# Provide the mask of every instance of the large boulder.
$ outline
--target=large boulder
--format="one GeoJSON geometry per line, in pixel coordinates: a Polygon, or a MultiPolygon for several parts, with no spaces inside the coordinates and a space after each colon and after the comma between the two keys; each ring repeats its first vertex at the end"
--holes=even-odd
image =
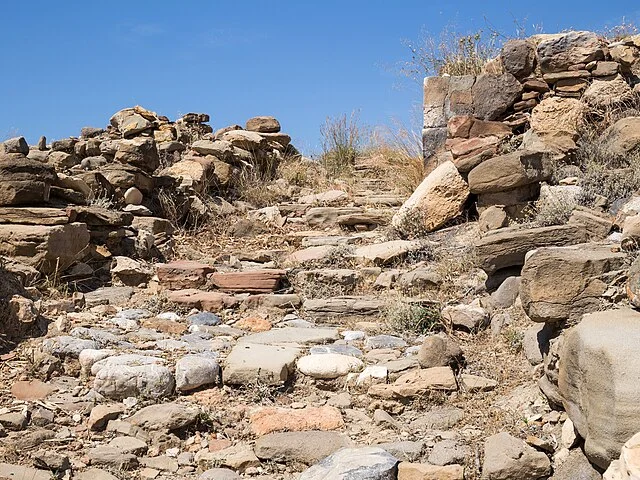
{"type": "Polygon", "coordinates": [[[618,121],[607,129],[603,134],[603,138],[608,150],[611,155],[624,157],[628,155],[636,153],[640,150],[640,117],[626,117],[618,121]]]}
{"type": "Polygon", "coordinates": [[[535,68],[537,59],[535,45],[530,41],[522,39],[513,39],[506,42],[503,46],[500,56],[503,67],[506,72],[512,74],[518,79],[522,79],[530,75],[535,68]]]}
{"type": "Polygon", "coordinates": [[[157,169],[160,164],[158,152],[154,138],[138,137],[128,140],[123,140],[119,142],[117,150],[114,157],[115,161],[137,167],[147,172],[151,173],[157,169]]]}
{"type": "Polygon", "coordinates": [[[634,96],[633,91],[622,75],[617,75],[612,78],[594,79],[590,86],[586,89],[582,97],[582,101],[596,108],[602,109],[632,100],[634,96]]]}
{"type": "Polygon", "coordinates": [[[620,309],[593,313],[584,316],[582,321],[566,333],[560,355],[558,385],[564,406],[577,431],[585,441],[584,450],[590,461],[602,468],[607,468],[610,462],[616,458],[625,442],[640,429],[640,406],[638,399],[640,392],[640,357],[637,352],[640,341],[640,313],[629,309],[620,309]]]}
{"type": "Polygon", "coordinates": [[[522,91],[522,86],[512,74],[508,73],[500,75],[481,75],[477,77],[472,89],[474,112],[475,117],[485,120],[497,120],[520,99],[522,91]]]}
{"type": "Polygon", "coordinates": [[[469,195],[469,187],[451,161],[446,161],[439,166],[429,174],[394,216],[391,225],[400,230],[420,228],[427,232],[437,229],[462,213],[463,207],[469,195]]]}
{"type": "Polygon", "coordinates": [[[43,274],[49,274],[63,271],[76,261],[89,244],[90,236],[86,223],[70,223],[63,225],[44,226],[40,225],[18,225],[6,224],[0,225],[0,255],[11,257],[24,264],[35,267],[43,274]]]}
{"type": "Polygon", "coordinates": [[[482,269],[489,274],[493,274],[498,270],[511,267],[519,267],[524,265],[526,253],[537,248],[552,246],[562,246],[583,243],[587,240],[584,225],[564,225],[560,226],[541,227],[529,229],[523,229],[516,227],[506,228],[488,233],[476,243],[476,252],[482,269]]]}
{"type": "Polygon", "coordinates": [[[624,253],[612,251],[610,246],[602,245],[585,244],[572,246],[541,248],[535,251],[526,259],[522,272],[520,294],[523,308],[527,315],[535,322],[557,322],[577,319],[583,314],[597,310],[602,302],[602,295],[607,289],[611,279],[606,275],[622,268],[626,257],[624,253]]]}
{"type": "Polygon", "coordinates": [[[586,64],[595,60],[600,60],[604,58],[604,51],[605,45],[596,33],[584,31],[574,31],[555,35],[542,36],[542,40],[538,45],[538,52],[539,64],[543,73],[561,72],[569,70],[572,66],[580,64],[586,64]]]}
{"type": "Polygon", "coordinates": [[[243,130],[233,130],[225,133],[221,136],[221,140],[225,140],[235,147],[248,151],[253,153],[267,146],[267,142],[266,139],[256,132],[243,130]]]}
{"type": "Polygon", "coordinates": [[[579,100],[572,98],[565,98],[557,96],[553,96],[544,99],[532,110],[530,122],[531,128],[531,132],[541,139],[544,143],[563,151],[570,150],[575,147],[575,142],[579,136],[579,128],[583,123],[588,110],[588,106],[579,100]]]}
{"type": "Polygon", "coordinates": [[[31,159],[5,157],[0,154],[0,206],[38,204],[49,200],[50,188],[57,178],[55,170],[52,166],[31,159]]]}
{"type": "Polygon", "coordinates": [[[149,111],[139,106],[134,106],[136,107],[122,109],[114,114],[110,120],[110,124],[115,128],[126,138],[132,137],[139,133],[152,128],[153,126],[153,121],[157,119],[155,113],[149,111]]]}
{"type": "Polygon", "coordinates": [[[266,133],[276,133],[280,132],[281,126],[279,122],[275,117],[269,116],[258,116],[250,119],[246,122],[246,130],[255,132],[266,133]]]}
{"type": "Polygon", "coordinates": [[[495,193],[507,191],[544,180],[550,175],[542,153],[520,150],[492,158],[481,163],[470,172],[468,177],[470,193],[480,194],[495,193]]]}
{"type": "Polygon", "coordinates": [[[160,171],[160,175],[172,177],[178,179],[183,187],[191,187],[198,192],[204,192],[215,183],[215,171],[216,167],[214,163],[215,157],[192,157],[190,158],[181,160],[166,168],[160,171]]]}
{"type": "Polygon", "coordinates": [[[15,137],[6,140],[2,143],[3,147],[0,153],[8,153],[6,154],[15,153],[25,155],[29,155],[29,147],[24,137],[15,137]]]}
{"type": "Polygon", "coordinates": [[[617,62],[620,66],[621,71],[627,74],[631,74],[636,76],[640,74],[640,35],[636,35],[628,38],[623,42],[620,42],[610,49],[610,54],[613,60],[617,62]]]}

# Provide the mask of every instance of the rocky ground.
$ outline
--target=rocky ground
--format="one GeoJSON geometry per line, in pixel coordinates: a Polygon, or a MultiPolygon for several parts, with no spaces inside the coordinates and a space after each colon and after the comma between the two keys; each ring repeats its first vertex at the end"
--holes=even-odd
{"type": "MultiPolygon", "coordinates": [[[[371,464],[372,469],[393,471],[399,458],[403,478],[463,478],[479,478],[487,437],[494,443],[499,466],[508,461],[500,456],[507,443],[543,474],[551,468],[547,454],[564,451],[576,441],[568,429],[566,413],[552,409],[536,384],[542,356],[536,337],[539,330],[526,320],[518,297],[519,277],[511,277],[491,296],[485,291],[486,274],[474,267],[472,245],[479,236],[476,223],[455,225],[415,241],[397,240],[386,226],[403,199],[364,169],[348,190],[331,190],[279,206],[287,221],[258,222],[270,231],[249,238],[219,237],[214,247],[203,237],[180,247],[191,259],[155,265],[156,274],[146,287],[112,286],[69,298],[41,298],[42,314],[49,322],[46,337],[25,341],[3,357],[4,398],[2,473],[47,478],[53,472],[73,474],[73,478],[125,478],[235,478],[239,475],[277,479],[292,478],[342,447],[371,447],[369,451],[347,450],[334,460],[338,469],[351,462],[371,464]],[[438,311],[446,293],[464,301],[438,311]]],[[[311,469],[299,478],[343,478],[311,473],[328,466],[311,469]]]]}
{"type": "Polygon", "coordinates": [[[223,479],[245,478],[314,480],[537,479],[623,479],[638,476],[638,354],[640,336],[640,264],[636,259],[640,239],[639,116],[629,105],[639,105],[640,40],[636,37],[609,44],[591,32],[569,32],[510,42],[482,76],[428,78],[425,93],[425,150],[440,144],[423,181],[421,158],[417,185],[406,191],[406,163],[389,163],[379,151],[360,156],[342,175],[332,175],[298,153],[274,117],[260,117],[213,132],[206,114],[188,114],[174,121],[138,106],[115,113],[106,129],[84,128],[80,137],[29,146],[21,136],[0,144],[0,317],[2,321],[0,440],[0,479],[223,479]],[[607,115],[590,110],[607,105],[607,115]]]}

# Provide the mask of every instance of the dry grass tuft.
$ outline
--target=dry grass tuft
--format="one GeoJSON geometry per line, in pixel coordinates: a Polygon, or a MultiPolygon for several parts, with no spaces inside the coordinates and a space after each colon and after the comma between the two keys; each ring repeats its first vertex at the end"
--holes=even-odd
{"type": "Polygon", "coordinates": [[[425,76],[443,75],[447,74],[452,76],[465,75],[477,75],[481,73],[484,66],[499,54],[500,48],[500,33],[493,31],[485,32],[481,30],[465,34],[459,32],[454,26],[448,25],[437,35],[423,31],[420,37],[415,41],[406,40],[402,43],[410,50],[411,59],[402,64],[400,70],[403,75],[421,82],[425,76]]]}
{"type": "Polygon", "coordinates": [[[419,335],[444,330],[444,325],[442,321],[440,304],[436,302],[432,303],[428,303],[421,301],[414,301],[409,298],[398,295],[392,294],[385,299],[385,305],[383,311],[384,322],[391,331],[400,335],[405,335],[409,333],[419,335]]]}
{"type": "Polygon", "coordinates": [[[322,141],[322,151],[320,157],[320,163],[329,176],[335,177],[352,172],[357,159],[361,153],[363,141],[363,129],[359,122],[358,112],[354,111],[348,116],[344,114],[335,118],[327,117],[324,124],[320,129],[322,141]]]}
{"type": "Polygon", "coordinates": [[[393,185],[398,192],[405,195],[411,195],[424,179],[427,173],[424,163],[422,151],[422,140],[420,134],[401,125],[393,129],[386,127],[375,131],[372,136],[364,154],[368,158],[367,163],[373,167],[382,178],[393,179],[393,185]]]}

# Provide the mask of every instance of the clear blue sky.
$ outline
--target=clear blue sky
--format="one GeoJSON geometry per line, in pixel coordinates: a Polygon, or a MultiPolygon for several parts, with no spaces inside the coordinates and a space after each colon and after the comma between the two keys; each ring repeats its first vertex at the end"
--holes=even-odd
{"type": "Polygon", "coordinates": [[[239,123],[254,115],[275,115],[303,151],[317,151],[320,126],[326,117],[359,109],[362,122],[371,125],[389,124],[393,118],[415,125],[421,96],[420,86],[406,82],[398,89],[399,79],[388,67],[408,56],[401,40],[418,38],[422,28],[436,33],[452,22],[462,31],[485,27],[484,16],[498,29],[510,34],[514,31],[513,18],[527,19],[527,25],[541,24],[547,33],[569,28],[594,29],[618,23],[623,16],[640,24],[640,8],[635,0],[576,0],[525,2],[469,1],[382,1],[376,0],[200,1],[176,0],[34,1],[3,1],[0,31],[0,138],[16,134],[24,135],[32,144],[43,134],[51,140],[79,134],[81,126],[105,126],[112,113],[124,107],[138,104],[174,119],[182,113],[193,111],[210,113],[213,128],[239,123]]]}

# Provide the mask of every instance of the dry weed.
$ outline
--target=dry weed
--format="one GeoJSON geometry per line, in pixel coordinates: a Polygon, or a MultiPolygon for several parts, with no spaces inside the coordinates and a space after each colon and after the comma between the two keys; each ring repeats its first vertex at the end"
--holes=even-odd
{"type": "Polygon", "coordinates": [[[409,333],[418,335],[440,331],[444,329],[439,303],[426,302],[422,300],[418,301],[395,294],[389,294],[385,300],[385,305],[383,309],[383,314],[385,325],[392,331],[400,335],[405,335],[409,333]]]}
{"type": "Polygon", "coordinates": [[[411,51],[411,59],[403,63],[400,68],[401,73],[405,76],[420,82],[427,76],[442,75],[446,74],[454,76],[465,75],[480,75],[485,64],[499,54],[499,34],[494,31],[485,32],[481,30],[465,34],[460,33],[454,26],[449,25],[442,30],[439,35],[434,35],[429,32],[423,31],[420,38],[416,41],[404,40],[404,44],[411,51]]]}
{"type": "Polygon", "coordinates": [[[358,112],[354,111],[348,116],[344,114],[335,118],[327,117],[324,124],[320,130],[322,141],[322,152],[320,156],[320,163],[327,173],[331,176],[339,176],[351,172],[361,151],[363,139],[363,129],[359,122],[358,112]]]}
{"type": "Polygon", "coordinates": [[[421,135],[400,125],[393,129],[386,127],[377,130],[372,136],[368,146],[363,154],[368,157],[368,162],[382,178],[393,179],[392,186],[401,194],[409,196],[420,184],[428,173],[424,164],[421,135]]]}

